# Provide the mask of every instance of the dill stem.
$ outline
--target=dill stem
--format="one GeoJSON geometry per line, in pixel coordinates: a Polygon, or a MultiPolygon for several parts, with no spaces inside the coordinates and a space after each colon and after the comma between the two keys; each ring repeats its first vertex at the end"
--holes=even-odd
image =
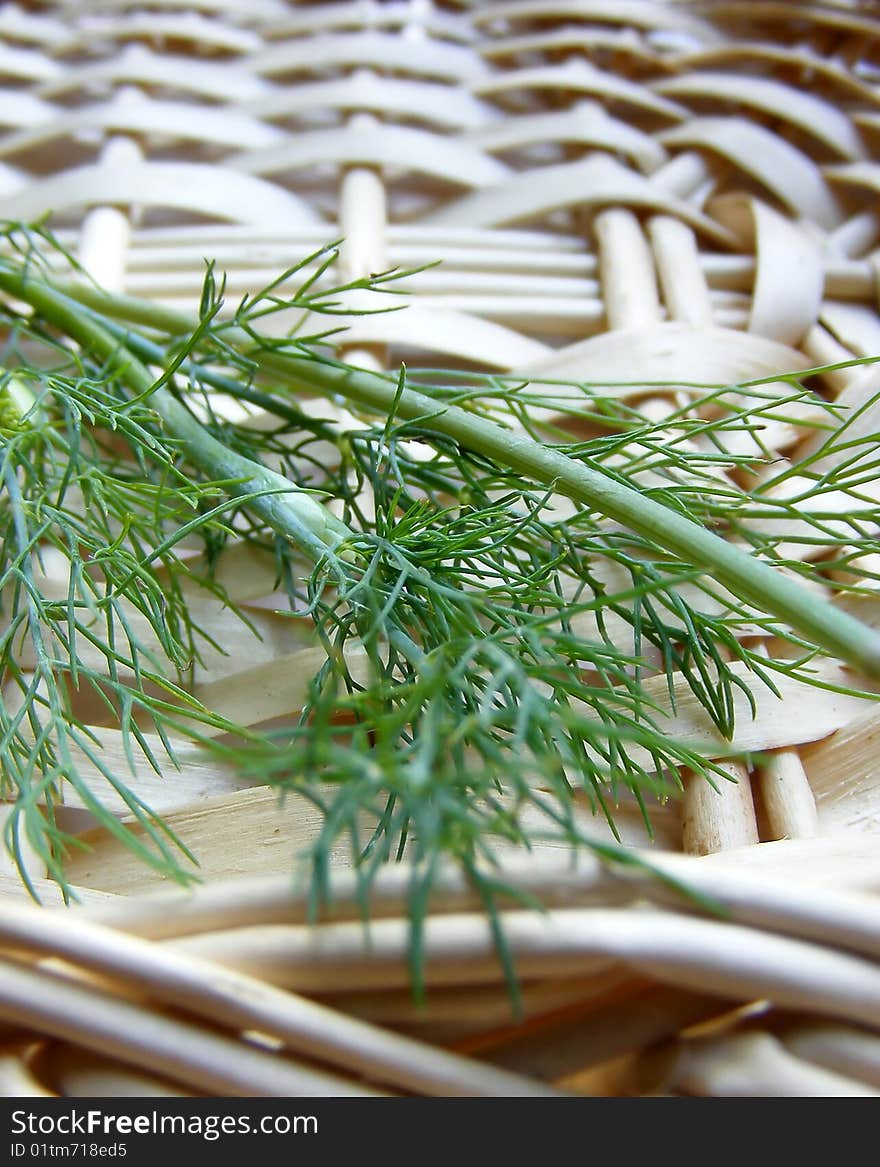
{"type": "Polygon", "coordinates": [[[279,474],[230,449],[214,437],[164,385],[157,385],[149,370],[111,331],[103,329],[90,314],[80,312],[77,303],[47,284],[0,268],[0,287],[29,303],[47,320],[105,362],[137,395],[146,398],[161,420],[171,440],[179,446],[189,461],[211,478],[225,483],[230,494],[239,496],[276,531],[290,538],[317,563],[332,555],[337,547],[352,536],[350,529],[310,495],[279,474]]]}
{"type": "MultiPolygon", "coordinates": [[[[562,493],[712,574],[714,579],[757,610],[781,620],[806,639],[869,676],[880,680],[880,634],[844,611],[816,597],[777,570],[663,504],[618,481],[585,460],[576,459],[555,448],[411,388],[400,388],[395,378],[265,345],[245,329],[223,326],[223,342],[239,347],[243,355],[285,383],[325,394],[336,394],[381,416],[396,416],[409,421],[423,419],[429,427],[504,467],[562,493]]],[[[89,308],[113,317],[182,336],[195,331],[196,323],[183,315],[134,298],[118,296],[76,282],[38,282],[8,268],[1,268],[0,286],[34,305],[81,342],[84,322],[67,305],[61,318],[58,311],[68,296],[89,308]]],[[[201,435],[190,433],[198,423],[164,388],[152,394],[173,432],[179,432],[195,462],[203,469],[228,465],[229,453],[200,427],[201,435]]],[[[119,345],[105,334],[115,351],[119,345]]]]}
{"type": "Polygon", "coordinates": [[[880,634],[846,612],[814,596],[779,571],[665,505],[614,479],[601,470],[524,434],[513,433],[494,422],[406,387],[401,393],[396,382],[370,372],[316,359],[251,351],[248,355],[276,374],[282,373],[322,393],[335,393],[370,410],[388,414],[392,412],[404,420],[424,419],[430,428],[457,441],[461,445],[599,512],[696,566],[710,571],[713,577],[741,599],[790,625],[795,631],[872,678],[880,679],[880,634]]]}

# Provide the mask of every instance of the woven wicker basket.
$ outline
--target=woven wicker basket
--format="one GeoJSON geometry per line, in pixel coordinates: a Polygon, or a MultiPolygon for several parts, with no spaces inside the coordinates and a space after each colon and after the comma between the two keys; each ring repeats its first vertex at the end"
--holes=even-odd
{"type": "MultiPolygon", "coordinates": [[[[340,355],[368,367],[454,363],[464,367],[598,380],[727,383],[879,353],[880,19],[867,2],[509,0],[495,4],[410,0],[297,3],[280,0],[62,0],[0,7],[0,218],[31,219],[51,210],[56,231],[100,282],[113,289],[192,309],[210,256],[227,275],[229,301],[260,286],[292,262],[338,237],[345,278],[443,261],[408,280],[406,312],[351,317],[340,355]]],[[[737,745],[774,752],[770,765],[716,791],[701,781],[657,815],[654,843],[624,817],[626,841],[727,907],[725,919],[701,914],[654,882],[549,850],[507,860],[508,876],[546,902],[546,915],[511,908],[504,922],[522,981],[523,1017],[516,1020],[488,926],[470,889],[452,872],[438,890],[425,936],[428,1004],[416,1007],[407,984],[406,869],[389,869],[378,881],[369,936],[360,925],[356,884],[340,853],[332,919],[308,925],[306,899],[290,892],[291,857],[319,828],[309,809],[194,759],[172,778],[143,773],[139,791],[199,857],[204,882],[193,892],[169,888],[72,804],[68,823],[91,843],[67,867],[82,904],[65,909],[41,869],[31,871],[47,906],[30,904],[10,863],[1,877],[0,1092],[7,1095],[613,1094],[876,1094],[880,1086],[880,717],[871,701],[793,685],[739,718],[737,745]]],[[[249,562],[231,563],[229,589],[250,603],[263,641],[232,642],[195,677],[206,703],[254,724],[292,713],[291,683],[309,651],[260,598],[271,585],[249,562]]],[[[824,388],[850,409],[878,391],[871,366],[829,373],[824,388]]],[[[781,458],[793,458],[807,434],[792,423],[771,433],[781,458]]],[[[639,403],[653,417],[676,405],[675,393],[653,391],[639,403]]],[[[880,623],[880,601],[859,599],[860,617],[880,623]]],[[[99,728],[108,759],[120,748],[110,729],[99,728]]],[[[698,715],[684,703],[676,714],[686,729],[698,715]]]]}

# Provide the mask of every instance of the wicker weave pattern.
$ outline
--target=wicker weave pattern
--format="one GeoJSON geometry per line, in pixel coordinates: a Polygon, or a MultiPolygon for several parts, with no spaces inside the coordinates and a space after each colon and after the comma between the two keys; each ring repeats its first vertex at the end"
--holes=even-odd
{"type": "MultiPolygon", "coordinates": [[[[366,367],[450,363],[489,370],[614,381],[729,382],[879,353],[880,22],[865,3],[508,0],[501,3],[349,2],[97,0],[0,6],[0,218],[30,219],[50,211],[58,234],[103,285],[187,309],[196,305],[208,256],[227,274],[230,303],[333,239],[343,239],[337,278],[442,262],[402,281],[406,312],[349,317],[341,355],[366,367]]],[[[689,786],[682,806],[657,815],[658,846],[712,857],[699,867],[736,899],[740,934],[690,919],[668,903],[648,922],[630,907],[640,889],[613,887],[591,868],[562,895],[559,869],[524,869],[518,877],[560,898],[546,936],[527,918],[509,920],[527,977],[526,1012],[545,1021],[528,1039],[515,1030],[484,928],[462,889],[451,889],[428,945],[436,996],[418,1016],[406,995],[400,889],[389,891],[387,928],[372,956],[346,918],[317,937],[303,927],[301,907],[277,908],[279,892],[248,881],[278,867],[315,826],[299,807],[281,816],[270,793],[192,760],[171,788],[145,771],[141,791],[198,853],[209,878],[242,877],[222,893],[251,907],[224,912],[178,903],[176,956],[160,943],[164,909],[130,902],[89,909],[112,926],[104,965],[69,938],[71,961],[129,983],[140,961],[151,1006],[101,1002],[89,985],[64,986],[65,1018],[27,1012],[44,970],[35,968],[0,986],[6,1017],[22,1010],[37,1032],[69,1040],[0,1058],[6,1093],[138,1088],[226,1093],[335,1093],[373,1088],[431,1093],[540,1093],[551,1082],[586,1091],[860,1093],[880,1088],[878,1039],[850,1026],[878,1026],[877,912],[868,894],[817,890],[816,919],[804,922],[771,878],[811,877],[818,885],[875,888],[880,804],[876,714],[868,702],[786,687],[753,720],[743,714],[738,745],[777,751],[759,775],[734,766],[729,790],[689,786]],[[183,1003],[166,987],[177,973],[199,980],[195,958],[226,962],[283,989],[258,1014],[237,1013],[220,997],[187,1020],[148,1037],[149,1008],[183,1003]],[[486,1057],[480,1065],[417,1043],[395,1047],[387,1030],[358,1031],[353,1017],[486,1057]],[[282,1037],[305,1064],[245,1045],[236,1031],[263,1028],[282,1037]],[[718,1022],[723,1003],[764,999],[793,1012],[718,1022]],[[126,1071],[74,1052],[79,1044],[129,1063],[126,1071]],[[240,925],[284,921],[284,935],[251,934],[240,925]],[[309,1014],[300,992],[336,1006],[331,1016],[309,1014]],[[813,984],[793,970],[805,960],[825,961],[813,984]],[[709,1035],[677,1039],[682,1028],[713,1018],[709,1035]],[[307,1063],[313,1054],[337,1068],[324,1076],[307,1063]],[[191,1053],[184,1065],[171,1056],[183,1041],[191,1053]],[[851,930],[828,926],[843,911],[851,930]],[[223,1018],[222,1038],[203,1023],[223,1018]],[[608,892],[603,916],[590,907],[608,892]]],[[[265,645],[210,663],[195,680],[208,704],[248,709],[253,722],[291,712],[290,672],[303,673],[306,647],[266,611],[254,610],[265,645]]],[[[71,859],[70,877],[93,902],[155,886],[113,841],[93,832],[94,853],[71,859]]],[[[824,389],[852,409],[878,390],[871,368],[829,373],[824,389]]],[[[763,436],[780,458],[796,462],[810,450],[810,428],[791,422],[763,436]]],[[[685,389],[632,392],[646,416],[658,417],[688,400],[685,389]]],[[[256,601],[269,585],[248,562],[238,569],[256,601]]],[[[56,951],[21,909],[35,951],[56,951]]],[[[682,702],[675,728],[693,727],[696,714],[682,702]]],[[[867,596],[859,614],[877,623],[880,607],[867,596]]],[[[102,728],[107,756],[122,747],[102,728]]]]}

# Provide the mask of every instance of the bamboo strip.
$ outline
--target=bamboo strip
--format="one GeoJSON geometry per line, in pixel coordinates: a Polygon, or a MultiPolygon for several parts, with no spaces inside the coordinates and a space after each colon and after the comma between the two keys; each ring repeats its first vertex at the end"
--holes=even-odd
{"type": "Polygon", "coordinates": [[[786,1048],[798,1057],[836,1073],[860,1080],[876,1090],[880,1090],[880,1039],[873,1033],[840,1024],[819,1024],[807,1018],[793,1025],[781,1027],[779,1036],[786,1048]]]}
{"type": "MultiPolygon", "coordinates": [[[[292,881],[297,859],[308,856],[324,825],[320,811],[301,797],[264,786],[254,786],[249,789],[202,798],[179,809],[168,810],[164,817],[169,827],[198,860],[198,868],[190,868],[182,854],[178,857],[183,867],[202,880],[207,880],[287,870],[292,881]]],[[[134,859],[124,842],[101,828],[93,828],[78,835],[84,849],[72,852],[65,863],[65,874],[78,885],[130,896],[154,889],[168,880],[134,859]]],[[[345,836],[331,846],[329,858],[334,865],[349,866],[352,846],[358,845],[345,836]]],[[[372,821],[364,815],[361,845],[365,845],[373,828],[372,821]]],[[[144,841],[142,828],[128,819],[127,826],[132,833],[144,841]]]]}
{"type": "Polygon", "coordinates": [[[735,1096],[804,1097],[879,1097],[880,1092],[857,1080],[816,1066],[793,1055],[774,1037],[765,1033],[751,1032],[681,1043],[662,1087],[691,1094],[727,1097],[735,1096]]]}
{"type": "Polygon", "coordinates": [[[282,1040],[289,1048],[410,1091],[478,1095],[541,1095],[547,1091],[526,1081],[473,1064],[464,1059],[420,1046],[407,1038],[397,1037],[261,982],[212,965],[166,946],[158,946],[87,921],[9,904],[0,921],[0,932],[10,945],[52,955],[88,969],[120,980],[128,988],[136,987],[161,1001],[222,1026],[267,1033],[282,1040]]]}
{"type": "MultiPolygon", "coordinates": [[[[873,962],[800,940],[762,933],[738,924],[724,924],[657,911],[573,909],[553,911],[544,916],[514,911],[504,914],[505,940],[521,977],[576,975],[596,961],[619,960],[636,972],[685,989],[746,1001],[768,997],[781,1007],[806,1009],[880,1028],[880,974],[873,962]]],[[[234,933],[175,941],[180,950],[207,955],[233,968],[257,969],[262,977],[284,975],[286,983],[308,990],[407,984],[410,976],[408,961],[409,927],[405,921],[377,920],[366,935],[362,927],[349,924],[324,924],[320,929],[288,928],[239,929],[234,933]]],[[[435,977],[480,982],[492,977],[494,942],[487,920],[481,915],[430,917],[424,928],[425,975],[429,985],[435,977]]],[[[504,975],[497,965],[493,980],[504,975]]]]}
{"type": "Polygon", "coordinates": [[[643,987],[649,983],[633,977],[614,965],[609,965],[606,972],[570,978],[549,978],[520,984],[516,1003],[507,985],[472,986],[465,984],[433,987],[424,1001],[417,1000],[410,989],[368,990],[327,994],[316,998],[342,1012],[376,1024],[387,1025],[440,1044],[453,1045],[459,1052],[478,1053],[486,1047],[482,1039],[486,1032],[521,1032],[523,1025],[542,1027],[547,1020],[560,1014],[573,1015],[593,1007],[590,1003],[622,992],[635,984],[643,987]]]}
{"type": "Polygon", "coordinates": [[[701,776],[687,775],[684,780],[684,798],[682,808],[682,847],[686,854],[701,855],[756,844],[759,840],[748,767],[736,762],[720,761],[719,765],[729,779],[714,778],[711,783],[701,776]]]}
{"type": "Polygon", "coordinates": [[[696,328],[713,326],[713,310],[709,288],[700,260],[700,255],[694,230],[674,217],[657,215],[649,221],[649,233],[665,302],[671,319],[677,320],[696,328]]]}
{"type": "Polygon", "coordinates": [[[790,123],[837,154],[849,160],[855,160],[865,156],[864,146],[848,115],[835,105],[817,95],[783,83],[777,79],[719,72],[703,71],[682,74],[654,83],[654,91],[678,100],[709,97],[724,103],[727,108],[731,102],[756,108],[772,117],[790,123]]]}
{"type": "Polygon", "coordinates": [[[55,1091],[49,1089],[34,1070],[32,1065],[34,1045],[17,1048],[8,1048],[0,1050],[0,1097],[8,1098],[43,1097],[55,1097],[55,1091]]]}
{"type": "Polygon", "coordinates": [[[38,1068],[42,1078],[51,1083],[58,1093],[65,1097],[160,1097],[192,1097],[193,1092],[178,1084],[84,1049],[52,1041],[43,1049],[38,1060],[38,1068]]]}
{"type": "MultiPolygon", "coordinates": [[[[734,919],[758,927],[776,929],[880,956],[880,925],[873,896],[855,891],[830,890],[825,884],[832,880],[850,887],[880,888],[880,857],[870,836],[860,844],[853,838],[785,841],[699,859],[667,853],[643,857],[634,852],[632,867],[613,867],[590,855],[507,859],[495,875],[500,884],[507,882],[515,892],[534,896],[549,907],[625,903],[645,895],[680,908],[688,904],[682,893],[720,907],[734,919]],[[672,884],[656,878],[662,873],[672,884]]],[[[154,940],[263,926],[304,923],[314,908],[310,886],[297,886],[289,875],[212,882],[195,888],[82,907],[76,913],[154,940]]],[[[414,873],[403,865],[377,873],[370,890],[372,915],[376,920],[406,914],[414,873]]],[[[448,865],[434,879],[430,907],[432,915],[475,910],[482,901],[460,870],[448,865]]],[[[356,870],[334,870],[321,919],[357,921],[362,913],[363,875],[356,870]]]]}
{"type": "Polygon", "coordinates": [[[366,1088],[264,1052],[186,1021],[162,1017],[155,1010],[112,998],[103,986],[98,990],[69,983],[42,970],[17,967],[5,959],[0,962],[0,1017],[13,1019],[39,1032],[63,1039],[214,1095],[291,1097],[361,1095],[374,1093],[366,1088]]]}
{"type": "Polygon", "coordinates": [[[813,838],[818,834],[819,824],[815,798],[799,754],[794,750],[785,750],[771,754],[758,768],[758,782],[762,804],[765,812],[771,839],[793,838],[813,838]]]}
{"type": "Polygon", "coordinates": [[[637,219],[629,210],[609,209],[599,213],[594,220],[594,231],[597,239],[601,279],[608,329],[635,328],[656,323],[660,318],[660,309],[653,258],[637,219]]]}

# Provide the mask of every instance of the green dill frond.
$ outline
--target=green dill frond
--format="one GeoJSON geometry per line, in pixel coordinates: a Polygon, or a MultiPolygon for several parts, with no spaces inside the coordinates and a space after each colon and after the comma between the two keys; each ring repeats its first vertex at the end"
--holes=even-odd
{"type": "Polygon", "coordinates": [[[194,740],[254,780],[297,792],[322,811],[324,826],[311,851],[316,896],[324,893],[331,848],[347,838],[366,885],[380,865],[406,855],[419,873],[415,915],[441,856],[453,857],[475,881],[490,910],[497,891],[487,873],[502,848],[547,840],[609,852],[585,827],[585,807],[615,830],[619,805],[635,804],[650,832],[653,805],[676,795],[685,769],[719,783],[742,703],[753,706],[781,674],[823,685],[815,666],[824,655],[845,660],[866,678],[880,676],[878,635],[801,585],[846,574],[851,593],[877,579],[866,559],[877,538],[876,457],[868,438],[797,378],[702,388],[660,422],[648,420],[618,387],[429,371],[374,374],[336,362],[326,344],[349,291],[382,291],[400,272],[326,289],[336,247],[316,252],[228,312],[222,278],[208,266],[197,320],[96,289],[66,260],[45,230],[12,225],[0,261],[6,336],[0,443],[0,567],[3,795],[17,806],[9,844],[22,829],[62,883],[67,839],[54,820],[67,783],[105,826],[163,872],[183,878],[186,855],[136,791],[137,757],[161,773],[174,767],[181,741],[194,740]],[[211,596],[246,623],[246,615],[216,582],[226,546],[234,541],[270,550],[291,619],[307,622],[321,661],[288,722],[271,730],[237,725],[199,702],[189,680],[202,652],[223,649],[200,620],[198,596],[211,596]],[[818,437],[797,465],[775,466],[761,430],[806,419],[818,437]],[[669,710],[683,690],[694,696],[713,730],[702,743],[669,733],[669,710]],[[93,724],[120,729],[131,773],[112,772],[102,760],[93,724]],[[84,761],[144,829],[140,837],[121,825],[84,761]],[[575,439],[564,420],[572,415],[589,436],[575,439]],[[757,645],[768,637],[781,649],[770,658],[757,645]],[[322,314],[332,317],[328,331],[313,331],[322,314]]]}

